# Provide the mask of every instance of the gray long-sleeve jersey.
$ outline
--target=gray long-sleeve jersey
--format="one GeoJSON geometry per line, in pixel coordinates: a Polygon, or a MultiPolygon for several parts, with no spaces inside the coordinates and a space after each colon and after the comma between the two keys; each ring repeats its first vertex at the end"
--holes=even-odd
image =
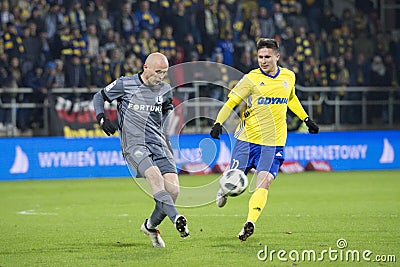
{"type": "Polygon", "coordinates": [[[159,85],[150,87],[143,84],[139,74],[135,74],[134,76],[122,77],[116,80],[94,95],[93,102],[96,115],[104,112],[104,101],[112,102],[114,100],[118,101],[117,109],[118,111],[118,127],[121,135],[121,144],[123,149],[133,146],[140,145],[150,145],[154,148],[159,147],[160,149],[166,145],[163,127],[163,118],[169,111],[173,109],[172,100],[172,93],[170,85],[164,82],[159,85]]]}

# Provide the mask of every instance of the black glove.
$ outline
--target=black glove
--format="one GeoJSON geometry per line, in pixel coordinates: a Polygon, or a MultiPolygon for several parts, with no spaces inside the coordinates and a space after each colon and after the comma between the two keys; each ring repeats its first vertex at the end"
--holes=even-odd
{"type": "Polygon", "coordinates": [[[222,135],[222,127],[220,123],[216,123],[211,129],[211,130],[210,134],[212,138],[216,139],[220,139],[219,136],[221,133],[222,135]]]}
{"type": "Polygon", "coordinates": [[[111,122],[108,118],[106,118],[104,113],[101,113],[96,116],[98,122],[105,133],[109,136],[115,133],[116,129],[116,128],[111,122]]]}
{"type": "Polygon", "coordinates": [[[317,134],[319,132],[319,128],[318,126],[311,118],[307,117],[304,121],[308,128],[309,133],[313,134],[317,134]]]}

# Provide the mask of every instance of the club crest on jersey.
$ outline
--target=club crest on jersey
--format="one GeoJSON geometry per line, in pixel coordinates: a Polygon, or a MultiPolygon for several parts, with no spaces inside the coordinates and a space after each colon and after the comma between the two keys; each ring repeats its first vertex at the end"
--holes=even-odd
{"type": "Polygon", "coordinates": [[[289,88],[289,84],[288,81],[283,81],[283,85],[285,89],[288,89],[289,88]]]}
{"type": "Polygon", "coordinates": [[[262,82],[258,85],[261,86],[265,86],[265,84],[266,83],[262,82]]]}
{"type": "Polygon", "coordinates": [[[163,97],[161,96],[157,96],[156,99],[156,104],[162,104],[163,100],[163,97]]]}

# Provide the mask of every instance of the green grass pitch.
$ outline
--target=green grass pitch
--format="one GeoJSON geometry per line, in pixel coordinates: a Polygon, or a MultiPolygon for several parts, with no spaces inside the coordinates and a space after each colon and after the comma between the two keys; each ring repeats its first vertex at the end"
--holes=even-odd
{"type": "MultiPolygon", "coordinates": [[[[131,178],[0,182],[0,266],[216,266],[397,266],[400,261],[400,171],[366,171],[362,172],[349,172],[280,174],[271,187],[267,205],[256,225],[255,233],[245,242],[240,242],[236,237],[246,218],[249,193],[228,200],[227,206],[221,209],[216,207],[213,198],[216,191],[206,186],[201,190],[183,190],[183,196],[179,203],[185,206],[198,206],[177,208],[188,218],[191,238],[181,239],[169,220],[165,220],[159,228],[166,244],[164,249],[154,249],[148,238],[140,232],[140,226],[155,205],[153,201],[131,178]],[[377,255],[386,261],[397,261],[393,263],[359,261],[339,257],[339,251],[344,255],[350,250],[359,252],[370,251],[369,259],[374,260],[377,255]],[[284,251],[279,260],[277,252],[264,260],[266,245],[269,251],[284,251]],[[317,259],[306,256],[302,261],[301,254],[311,250],[315,251],[317,259]],[[337,239],[346,239],[347,247],[338,249],[337,239]],[[330,259],[327,253],[319,254],[324,250],[338,250],[330,259]],[[300,259],[294,262],[297,250],[300,259]],[[318,261],[322,254],[323,261],[318,261]]],[[[207,185],[217,179],[216,175],[203,176],[180,176],[182,186],[189,189],[207,185]]]]}

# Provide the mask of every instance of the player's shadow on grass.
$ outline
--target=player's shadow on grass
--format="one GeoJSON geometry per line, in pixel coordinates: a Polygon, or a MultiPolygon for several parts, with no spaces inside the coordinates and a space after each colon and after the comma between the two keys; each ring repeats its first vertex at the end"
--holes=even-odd
{"type": "Polygon", "coordinates": [[[98,243],[96,244],[100,247],[117,247],[121,248],[128,247],[148,247],[148,245],[140,242],[130,242],[128,243],[122,242],[116,241],[118,242],[106,243],[98,243]]]}

